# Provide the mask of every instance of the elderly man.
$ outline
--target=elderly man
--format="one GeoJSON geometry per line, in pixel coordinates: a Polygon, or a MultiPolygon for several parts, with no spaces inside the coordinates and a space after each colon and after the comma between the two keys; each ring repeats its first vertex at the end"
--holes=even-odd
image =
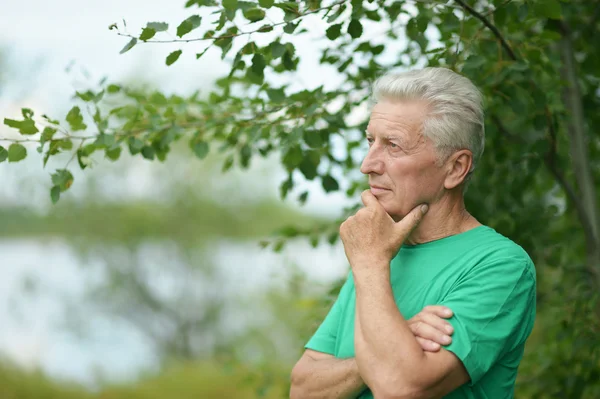
{"type": "Polygon", "coordinates": [[[484,125],[481,94],[469,80],[445,68],[427,68],[422,70],[383,76],[375,82],[373,92],[374,102],[366,134],[369,149],[360,170],[369,177],[370,189],[362,193],[363,208],[341,225],[340,232],[351,272],[330,312],[306,346],[305,352],[292,371],[291,398],[512,398],[518,366],[535,319],[536,285],[534,264],[524,250],[512,241],[479,222],[465,210],[463,196],[467,182],[484,149],[484,125]],[[410,322],[425,306],[440,304],[453,310],[453,316],[448,320],[454,329],[452,342],[437,351],[429,351],[415,325],[442,330],[444,326],[432,315],[421,323],[410,322]]]}

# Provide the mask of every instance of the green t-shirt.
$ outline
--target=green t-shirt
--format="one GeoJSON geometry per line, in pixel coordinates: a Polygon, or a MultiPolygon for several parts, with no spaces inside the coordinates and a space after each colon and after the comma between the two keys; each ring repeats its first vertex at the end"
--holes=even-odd
{"type": "MultiPolygon", "coordinates": [[[[525,250],[488,226],[480,226],[460,234],[414,246],[404,245],[391,263],[391,283],[396,303],[404,318],[408,320],[428,305],[444,305],[453,310],[454,315],[449,321],[454,327],[453,342],[444,348],[452,352],[461,360],[470,376],[470,381],[445,397],[448,398],[512,398],[518,367],[523,354],[525,342],[531,332],[534,323],[536,302],[536,281],[534,265],[525,250]]],[[[354,323],[356,302],[354,281],[351,272],[328,315],[305,347],[317,351],[331,354],[339,358],[354,358],[354,323]]],[[[373,398],[372,393],[366,389],[359,398],[373,398]]]]}

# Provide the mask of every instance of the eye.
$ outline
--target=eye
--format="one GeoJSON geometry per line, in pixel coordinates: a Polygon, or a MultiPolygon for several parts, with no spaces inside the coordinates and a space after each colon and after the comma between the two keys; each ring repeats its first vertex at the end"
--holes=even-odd
{"type": "Polygon", "coordinates": [[[393,148],[397,148],[400,147],[396,144],[392,142],[390,142],[390,147],[393,148]]]}
{"type": "Polygon", "coordinates": [[[370,147],[373,144],[375,140],[371,137],[367,137],[367,140],[370,147]]]}

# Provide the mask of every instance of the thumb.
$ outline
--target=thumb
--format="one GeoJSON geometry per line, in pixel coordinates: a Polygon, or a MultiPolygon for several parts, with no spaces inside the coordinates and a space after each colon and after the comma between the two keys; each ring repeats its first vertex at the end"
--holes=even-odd
{"type": "Polygon", "coordinates": [[[361,195],[361,198],[363,203],[365,207],[370,208],[368,207],[374,208],[378,207],[379,203],[376,197],[372,194],[370,190],[364,190],[361,195]]]}
{"type": "Polygon", "coordinates": [[[408,237],[414,229],[418,226],[421,221],[423,217],[427,212],[429,208],[427,204],[422,204],[412,209],[406,216],[396,223],[395,228],[397,235],[398,241],[403,243],[408,237]]]}

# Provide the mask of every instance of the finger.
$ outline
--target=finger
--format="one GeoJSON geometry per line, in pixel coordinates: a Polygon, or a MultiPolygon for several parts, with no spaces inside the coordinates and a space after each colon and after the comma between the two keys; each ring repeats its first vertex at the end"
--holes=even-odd
{"type": "Polygon", "coordinates": [[[421,338],[430,340],[435,342],[441,345],[446,345],[450,344],[452,340],[450,336],[442,332],[436,328],[424,322],[420,322],[415,324],[409,325],[414,335],[421,338]]]}
{"type": "Polygon", "coordinates": [[[432,313],[425,312],[421,312],[420,316],[420,320],[424,323],[436,329],[443,334],[450,335],[454,332],[453,328],[449,322],[438,316],[432,313]]]}
{"type": "Polygon", "coordinates": [[[397,223],[395,228],[399,235],[403,240],[410,235],[410,234],[418,225],[421,221],[424,215],[428,210],[428,204],[422,204],[412,209],[408,214],[397,223]]]}
{"type": "Polygon", "coordinates": [[[381,206],[378,201],[376,197],[372,194],[370,190],[364,190],[361,195],[361,198],[363,203],[365,207],[370,208],[377,207],[381,206]]]}
{"type": "Polygon", "coordinates": [[[416,337],[416,338],[418,342],[421,346],[423,350],[431,352],[436,352],[440,350],[441,346],[438,344],[430,340],[425,339],[418,337],[416,337]]]}
{"type": "Polygon", "coordinates": [[[453,313],[451,309],[445,306],[439,305],[430,305],[425,307],[422,311],[423,312],[432,313],[438,316],[439,317],[445,318],[449,318],[453,316],[453,313]]]}

